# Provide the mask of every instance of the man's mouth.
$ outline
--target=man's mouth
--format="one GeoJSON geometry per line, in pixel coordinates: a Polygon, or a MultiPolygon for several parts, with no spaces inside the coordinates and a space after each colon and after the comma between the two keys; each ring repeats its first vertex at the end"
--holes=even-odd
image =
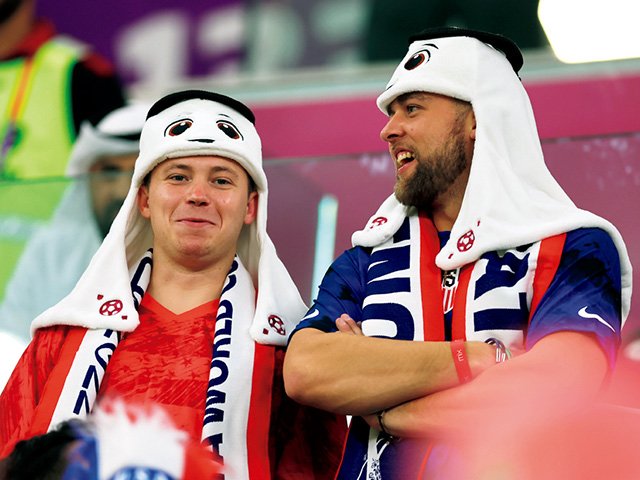
{"type": "Polygon", "coordinates": [[[198,226],[213,225],[213,222],[210,221],[206,219],[194,217],[186,217],[188,218],[184,218],[180,219],[180,223],[181,223],[194,226],[198,226]]]}
{"type": "Polygon", "coordinates": [[[413,153],[405,150],[397,154],[396,159],[396,163],[398,173],[405,165],[406,165],[414,160],[415,158],[413,153]]]}

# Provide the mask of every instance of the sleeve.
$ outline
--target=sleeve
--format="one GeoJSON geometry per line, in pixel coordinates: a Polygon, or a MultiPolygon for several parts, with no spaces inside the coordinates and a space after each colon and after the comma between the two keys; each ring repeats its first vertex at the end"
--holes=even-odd
{"type": "Polygon", "coordinates": [[[0,459],[9,455],[18,441],[28,438],[33,417],[49,375],[55,364],[70,327],[64,326],[57,326],[39,330],[19,360],[0,397],[0,459]]]}
{"type": "Polygon", "coordinates": [[[77,134],[83,121],[88,119],[94,126],[108,113],[125,105],[125,99],[121,83],[110,63],[96,53],[90,53],[74,66],[71,81],[71,96],[74,126],[77,134]]]}
{"type": "Polygon", "coordinates": [[[528,349],[545,336],[558,331],[575,331],[593,334],[608,357],[610,365],[614,364],[621,337],[621,272],[618,252],[610,236],[601,229],[585,228],[567,233],[560,261],[554,277],[532,316],[527,335],[526,345],[528,349]]]}
{"type": "Polygon", "coordinates": [[[346,251],[334,261],[327,271],[319,287],[318,296],[306,315],[298,325],[292,335],[304,328],[314,328],[326,332],[336,332],[335,320],[345,312],[357,321],[362,321],[362,302],[365,296],[366,276],[369,259],[369,252],[361,247],[356,247],[346,251]]]}

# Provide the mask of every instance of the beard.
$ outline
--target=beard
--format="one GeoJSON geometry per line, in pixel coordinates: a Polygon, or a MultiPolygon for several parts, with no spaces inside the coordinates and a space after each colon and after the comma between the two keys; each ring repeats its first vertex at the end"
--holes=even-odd
{"type": "Polygon", "coordinates": [[[404,205],[416,207],[431,212],[436,199],[450,188],[467,167],[468,163],[465,150],[465,139],[463,135],[461,125],[455,125],[452,130],[450,139],[443,145],[436,150],[424,157],[413,159],[417,164],[412,176],[403,180],[398,176],[394,191],[397,199],[404,205]]]}

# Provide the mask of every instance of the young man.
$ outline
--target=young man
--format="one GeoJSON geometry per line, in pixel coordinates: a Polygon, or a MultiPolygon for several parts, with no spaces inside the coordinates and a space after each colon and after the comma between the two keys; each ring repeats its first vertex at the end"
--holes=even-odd
{"type": "Polygon", "coordinates": [[[254,114],[238,101],[212,92],[186,91],[165,96],[151,107],[142,134],[131,187],[111,230],[74,290],[66,298],[34,320],[35,336],[0,398],[2,455],[6,455],[15,441],[45,432],[66,419],[86,415],[99,398],[116,397],[130,403],[149,403],[162,405],[177,426],[213,448],[221,458],[227,478],[322,478],[334,475],[344,425],[334,416],[298,407],[285,396],[280,373],[286,339],[306,308],[266,232],[267,182],[262,166],[260,139],[254,127],[254,114]]]}
{"type": "Polygon", "coordinates": [[[291,339],[285,365],[285,382],[289,395],[303,403],[354,416],[338,478],[475,478],[462,471],[453,449],[436,439],[451,441],[453,434],[482,434],[484,443],[511,440],[504,427],[536,415],[549,415],[562,409],[556,403],[581,401],[596,393],[615,358],[621,328],[629,309],[631,269],[624,245],[616,229],[604,220],[576,208],[546,169],[528,97],[517,76],[523,57],[513,42],[497,35],[445,27],[415,37],[377,104],[389,118],[381,133],[398,171],[395,190],[362,230],[353,235],[354,248],[337,258],[325,276],[315,303],[291,339]],[[507,362],[511,350],[527,352],[507,362]]]}

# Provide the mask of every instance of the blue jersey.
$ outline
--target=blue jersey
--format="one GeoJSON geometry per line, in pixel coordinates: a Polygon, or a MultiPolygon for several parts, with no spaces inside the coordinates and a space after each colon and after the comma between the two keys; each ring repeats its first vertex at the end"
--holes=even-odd
{"type": "MultiPolygon", "coordinates": [[[[344,312],[363,324],[364,334],[406,340],[450,340],[454,337],[480,341],[494,336],[510,346],[529,349],[543,337],[558,331],[575,331],[593,334],[613,365],[620,340],[621,318],[621,277],[618,253],[609,235],[602,230],[594,228],[579,229],[529,245],[503,251],[486,253],[473,264],[453,272],[441,272],[442,315],[425,320],[417,318],[422,310],[397,304],[394,299],[412,288],[410,276],[406,248],[409,234],[403,226],[395,236],[391,248],[380,250],[358,247],[350,249],[337,258],[327,272],[320,286],[318,296],[305,318],[296,329],[313,328],[328,332],[336,332],[335,320],[344,312]]],[[[406,478],[415,478],[418,466],[414,460],[423,456],[424,442],[404,439],[400,442],[381,443],[380,470],[383,478],[406,478]],[[414,461],[405,461],[409,454],[414,461]]],[[[361,418],[353,418],[339,478],[352,479],[365,478],[363,462],[367,456],[368,426],[361,418]]]]}

